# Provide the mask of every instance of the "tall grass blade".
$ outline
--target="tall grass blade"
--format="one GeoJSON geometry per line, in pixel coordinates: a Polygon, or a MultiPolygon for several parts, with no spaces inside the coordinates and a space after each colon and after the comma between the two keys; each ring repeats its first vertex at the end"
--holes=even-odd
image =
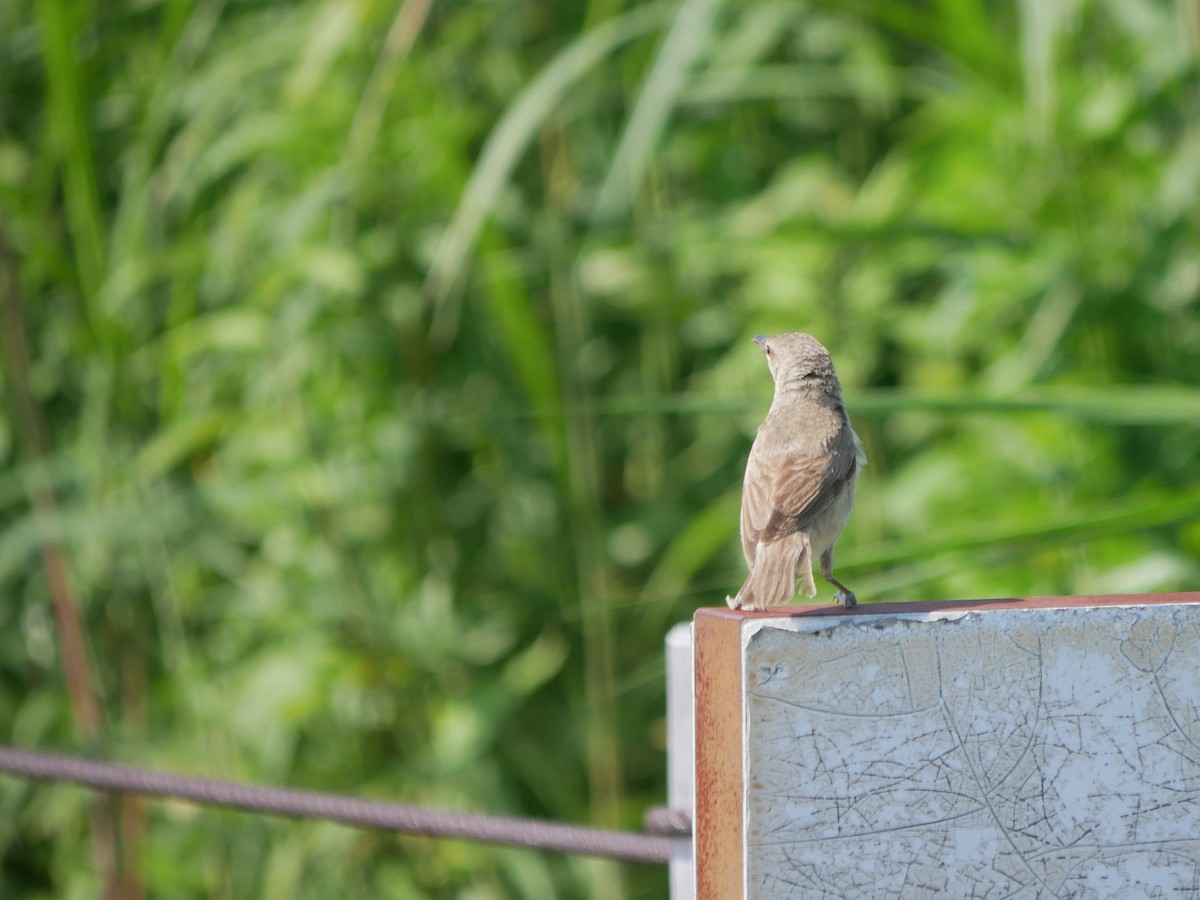
{"type": "Polygon", "coordinates": [[[599,221],[610,220],[630,207],[649,166],[651,159],[694,64],[703,49],[711,31],[721,0],[684,0],[679,9],[649,72],[627,123],[596,201],[594,216],[599,221]]]}
{"type": "Polygon", "coordinates": [[[607,21],[572,42],[525,89],[492,130],[467,183],[451,223],[441,239],[422,291],[435,310],[431,333],[439,343],[449,342],[458,329],[458,292],[466,264],[483,225],[493,209],[516,164],[547,117],[576,82],[622,46],[653,32],[666,20],[667,8],[659,3],[636,8],[607,21]]]}

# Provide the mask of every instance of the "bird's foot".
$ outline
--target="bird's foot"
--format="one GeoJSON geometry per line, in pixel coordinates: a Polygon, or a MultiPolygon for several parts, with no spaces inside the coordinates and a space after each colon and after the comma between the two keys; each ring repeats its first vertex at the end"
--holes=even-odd
{"type": "Polygon", "coordinates": [[[727,594],[726,601],[730,609],[740,609],[741,605],[740,596],[728,596],[727,594]]]}
{"type": "Polygon", "coordinates": [[[836,592],[834,599],[835,604],[842,606],[846,608],[851,608],[857,606],[857,600],[854,592],[847,589],[836,592]]]}

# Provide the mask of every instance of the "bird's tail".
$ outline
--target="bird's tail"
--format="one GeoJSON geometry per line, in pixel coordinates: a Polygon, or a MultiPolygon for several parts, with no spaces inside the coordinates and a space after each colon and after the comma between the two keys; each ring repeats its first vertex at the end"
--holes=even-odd
{"type": "Polygon", "coordinates": [[[809,597],[815,596],[816,590],[811,571],[811,548],[808,535],[803,532],[797,532],[780,540],[758,546],[749,576],[735,598],[728,601],[731,607],[749,610],[762,609],[787,603],[791,600],[795,592],[797,571],[801,573],[805,594],[809,597]]]}

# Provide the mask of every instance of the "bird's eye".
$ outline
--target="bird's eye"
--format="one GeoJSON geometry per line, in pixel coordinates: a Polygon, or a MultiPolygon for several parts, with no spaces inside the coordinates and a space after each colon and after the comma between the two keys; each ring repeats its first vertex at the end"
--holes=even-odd
{"type": "Polygon", "coordinates": [[[773,355],[773,351],[771,347],[769,345],[765,345],[765,351],[768,356],[773,355]]]}

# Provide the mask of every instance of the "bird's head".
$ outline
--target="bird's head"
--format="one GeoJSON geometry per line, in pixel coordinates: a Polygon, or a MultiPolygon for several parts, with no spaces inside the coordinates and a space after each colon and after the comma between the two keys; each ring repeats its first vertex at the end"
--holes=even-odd
{"type": "Polygon", "coordinates": [[[816,339],[806,333],[792,332],[770,337],[760,334],[752,339],[763,349],[768,365],[777,386],[800,386],[817,382],[832,381],[836,386],[836,375],[828,350],[816,339]]]}

